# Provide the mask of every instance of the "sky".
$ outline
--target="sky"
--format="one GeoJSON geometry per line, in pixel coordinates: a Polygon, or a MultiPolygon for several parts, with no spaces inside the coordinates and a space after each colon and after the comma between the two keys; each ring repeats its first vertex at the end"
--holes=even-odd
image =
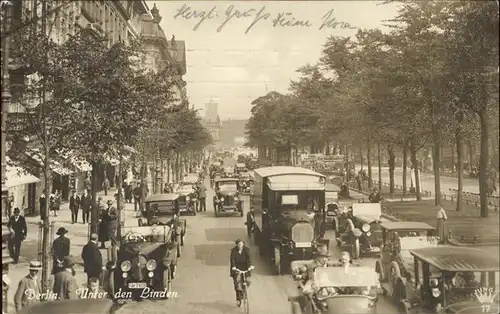
{"type": "Polygon", "coordinates": [[[295,71],[304,64],[317,64],[324,43],[329,36],[354,36],[357,29],[383,28],[382,21],[394,17],[396,13],[396,5],[379,5],[379,1],[161,1],[146,1],[151,9],[155,3],[162,17],[161,25],[169,39],[174,35],[177,40],[186,41],[187,74],[183,77],[187,84],[187,92],[190,102],[203,113],[206,103],[211,99],[218,104],[219,117],[223,120],[231,118],[244,119],[250,117],[251,101],[271,91],[286,93],[291,80],[296,80],[300,75],[295,71]],[[290,26],[294,22],[300,25],[290,26]]]}

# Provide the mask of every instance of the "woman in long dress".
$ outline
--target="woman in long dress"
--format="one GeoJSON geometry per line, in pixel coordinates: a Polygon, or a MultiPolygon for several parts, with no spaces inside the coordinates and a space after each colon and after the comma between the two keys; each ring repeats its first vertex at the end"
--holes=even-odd
{"type": "Polygon", "coordinates": [[[438,210],[436,218],[437,218],[437,231],[440,243],[444,244],[445,243],[446,243],[448,239],[447,238],[446,221],[448,218],[445,211],[442,207],[439,207],[438,210]]]}

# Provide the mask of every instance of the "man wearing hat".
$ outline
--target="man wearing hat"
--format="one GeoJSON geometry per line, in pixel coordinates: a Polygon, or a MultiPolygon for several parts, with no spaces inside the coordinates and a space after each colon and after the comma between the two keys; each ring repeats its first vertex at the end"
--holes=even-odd
{"type": "Polygon", "coordinates": [[[70,239],[64,236],[68,231],[64,227],[60,227],[56,233],[59,237],[53,241],[52,251],[53,255],[53,274],[55,274],[59,271],[64,269],[62,263],[63,263],[64,257],[69,256],[70,252],[70,239]]]}
{"type": "Polygon", "coordinates": [[[9,252],[14,261],[14,263],[18,263],[20,254],[21,243],[26,239],[27,233],[27,226],[25,218],[20,214],[20,209],[16,207],[14,210],[14,215],[10,217],[8,223],[7,227],[14,231],[14,236],[9,239],[9,252]]]}
{"type": "Polygon", "coordinates": [[[80,206],[80,197],[77,195],[75,190],[72,190],[72,194],[69,201],[69,205],[71,212],[72,221],[71,223],[73,224],[77,222],[78,218],[78,213],[80,206]]]}
{"type": "Polygon", "coordinates": [[[14,300],[16,311],[19,312],[23,308],[38,302],[41,300],[35,296],[42,294],[41,293],[41,285],[38,276],[39,271],[42,269],[42,264],[38,261],[32,261],[29,265],[29,274],[22,278],[19,283],[17,290],[14,296],[14,300]]]}
{"type": "Polygon", "coordinates": [[[83,260],[84,264],[84,271],[87,275],[88,280],[93,277],[100,278],[103,264],[102,255],[97,244],[98,238],[97,234],[93,233],[90,237],[90,241],[83,247],[81,256],[83,260]]]}
{"type": "Polygon", "coordinates": [[[75,263],[71,256],[64,256],[62,266],[63,270],[58,272],[54,276],[54,281],[53,292],[57,294],[59,300],[68,299],[77,299],[77,295],[76,292],[78,288],[77,284],[76,279],[73,274],[74,272],[73,267],[75,263]]]}

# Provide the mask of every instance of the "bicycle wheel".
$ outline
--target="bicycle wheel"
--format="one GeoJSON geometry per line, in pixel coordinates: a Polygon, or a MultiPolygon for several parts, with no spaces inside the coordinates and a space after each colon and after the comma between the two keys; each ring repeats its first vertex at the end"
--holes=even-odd
{"type": "Polygon", "coordinates": [[[245,314],[249,314],[250,313],[248,297],[246,290],[245,290],[243,298],[242,302],[243,301],[244,310],[245,314]]]}

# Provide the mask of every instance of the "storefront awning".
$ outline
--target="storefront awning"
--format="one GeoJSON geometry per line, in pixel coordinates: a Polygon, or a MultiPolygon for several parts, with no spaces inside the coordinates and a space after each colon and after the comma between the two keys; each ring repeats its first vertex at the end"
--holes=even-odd
{"type": "MultiPolygon", "coordinates": [[[[65,167],[58,162],[52,159],[50,162],[50,169],[58,174],[62,176],[65,176],[74,173],[75,171],[65,167]]],[[[43,162],[41,158],[41,154],[37,150],[31,149],[33,150],[27,150],[25,153],[34,160],[42,166],[43,162]]]]}
{"type": "Polygon", "coordinates": [[[5,187],[9,188],[28,184],[40,182],[40,179],[28,173],[27,171],[20,167],[7,165],[6,170],[6,175],[5,173],[6,180],[4,186],[5,187]]]}

